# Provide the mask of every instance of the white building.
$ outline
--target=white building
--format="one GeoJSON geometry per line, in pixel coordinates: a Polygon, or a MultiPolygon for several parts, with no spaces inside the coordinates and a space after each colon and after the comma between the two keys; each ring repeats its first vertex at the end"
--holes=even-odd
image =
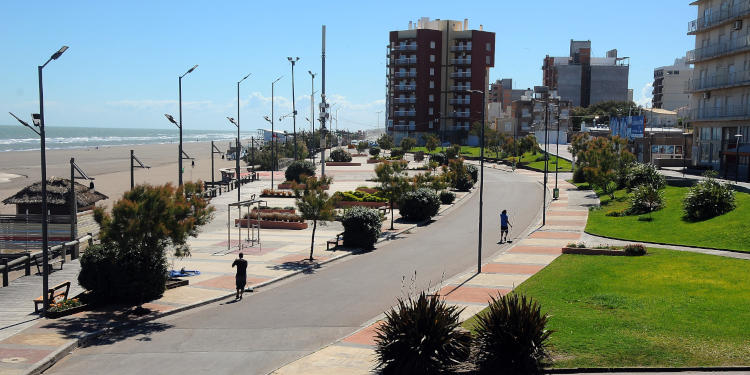
{"type": "Polygon", "coordinates": [[[654,72],[652,107],[664,109],[673,111],[681,107],[687,106],[689,103],[690,94],[686,91],[687,85],[693,70],[686,62],[686,58],[677,58],[673,65],[656,68],[654,72]]]}

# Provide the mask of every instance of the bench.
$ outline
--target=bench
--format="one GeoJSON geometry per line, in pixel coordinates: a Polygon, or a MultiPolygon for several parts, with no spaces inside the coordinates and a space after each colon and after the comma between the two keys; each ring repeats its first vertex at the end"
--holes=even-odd
{"type": "Polygon", "coordinates": [[[335,238],[327,241],[327,250],[330,250],[330,245],[334,245],[334,248],[338,246],[339,246],[339,241],[343,241],[343,238],[344,232],[340,232],[342,233],[338,233],[335,238]]]}
{"type": "MultiPolygon", "coordinates": [[[[48,275],[53,270],[53,265],[59,263],[60,265],[60,269],[61,271],[65,262],[65,250],[63,246],[61,249],[55,250],[50,252],[48,256],[48,265],[47,263],[48,271],[48,275]]],[[[41,253],[34,258],[34,263],[37,269],[37,273],[40,274],[42,273],[41,267],[43,262],[41,253]]]]}
{"type": "MultiPolygon", "coordinates": [[[[59,300],[64,301],[68,299],[68,295],[70,287],[70,281],[66,281],[49,289],[48,292],[48,300],[50,304],[56,303],[59,300]]],[[[35,313],[38,313],[39,309],[39,305],[43,304],[43,295],[33,300],[35,307],[35,313]]]]}

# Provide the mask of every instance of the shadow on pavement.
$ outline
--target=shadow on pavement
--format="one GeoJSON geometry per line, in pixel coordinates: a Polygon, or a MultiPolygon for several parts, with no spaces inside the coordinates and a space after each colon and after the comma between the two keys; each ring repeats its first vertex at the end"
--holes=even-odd
{"type": "Polygon", "coordinates": [[[303,270],[303,273],[307,274],[311,274],[315,272],[314,270],[320,267],[319,263],[315,260],[311,261],[307,259],[306,260],[294,261],[285,262],[280,264],[268,267],[269,269],[287,271],[296,271],[303,270]]]}

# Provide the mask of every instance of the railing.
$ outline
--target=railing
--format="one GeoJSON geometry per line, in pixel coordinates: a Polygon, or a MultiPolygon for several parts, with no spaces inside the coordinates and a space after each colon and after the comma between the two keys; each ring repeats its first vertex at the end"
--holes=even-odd
{"type": "Polygon", "coordinates": [[[469,85],[461,85],[457,86],[451,86],[450,89],[452,91],[464,91],[471,90],[471,86],[469,85]]]}
{"type": "Polygon", "coordinates": [[[469,118],[470,116],[470,112],[461,112],[457,111],[449,114],[449,117],[458,118],[469,118]]]}
{"type": "Polygon", "coordinates": [[[406,117],[412,117],[416,115],[416,111],[414,110],[407,110],[405,111],[396,111],[394,112],[395,116],[406,117]]]}
{"type": "Polygon", "coordinates": [[[471,71],[467,71],[463,72],[451,72],[450,75],[451,78],[471,78],[471,71]]]}
{"type": "Polygon", "coordinates": [[[451,46],[450,50],[453,51],[470,51],[472,50],[472,46],[470,45],[459,45],[455,46],[451,46]]]}
{"type": "Polygon", "coordinates": [[[393,49],[397,51],[414,51],[417,49],[417,45],[415,44],[408,44],[404,45],[395,45],[393,49]]]}
{"type": "Polygon", "coordinates": [[[452,131],[453,130],[469,130],[470,128],[470,126],[468,125],[459,125],[455,124],[451,126],[452,131]]]}
{"type": "Polygon", "coordinates": [[[399,78],[412,77],[416,77],[416,72],[395,72],[395,77],[399,78]]]}
{"type": "Polygon", "coordinates": [[[742,52],[743,51],[750,50],[750,35],[746,33],[728,41],[711,45],[705,47],[687,51],[686,56],[686,62],[692,64],[704,60],[720,56],[725,54],[742,52]]]}
{"type": "Polygon", "coordinates": [[[408,130],[414,130],[416,129],[416,125],[400,124],[394,124],[393,126],[394,130],[403,130],[401,131],[408,130]]]}
{"type": "Polygon", "coordinates": [[[733,21],[737,18],[750,14],[750,1],[741,1],[730,7],[723,7],[723,10],[721,6],[713,8],[709,16],[698,18],[689,22],[688,25],[688,34],[704,30],[705,29],[720,25],[726,22],[733,21]]]}
{"type": "Polygon", "coordinates": [[[454,99],[449,99],[449,104],[463,104],[467,105],[470,104],[470,99],[468,98],[452,98],[454,99]]]}
{"type": "Polygon", "coordinates": [[[406,85],[396,85],[395,88],[396,90],[407,91],[412,91],[416,89],[416,85],[414,84],[408,84],[406,85]]]}
{"type": "MultiPolygon", "coordinates": [[[[30,272],[32,259],[42,256],[43,252],[41,250],[33,253],[18,254],[18,256],[11,260],[5,257],[0,260],[0,273],[2,273],[2,284],[4,288],[9,285],[9,272],[15,269],[20,269],[19,265],[24,267],[26,276],[30,275],[30,272]]],[[[71,249],[71,255],[72,259],[76,259],[78,254],[76,245],[87,241],[92,242],[93,238],[89,233],[87,235],[72,241],[49,248],[48,253],[56,252],[66,247],[71,249]]],[[[65,250],[62,254],[63,258],[66,254],[65,250]]]]}
{"type": "Polygon", "coordinates": [[[412,104],[416,103],[416,98],[394,98],[394,103],[401,104],[412,104]]]}
{"type": "Polygon", "coordinates": [[[457,65],[470,65],[471,63],[471,58],[453,58],[455,59],[450,59],[450,64],[457,65]]]}
{"type": "Polygon", "coordinates": [[[710,120],[715,119],[736,118],[740,119],[745,118],[750,118],[750,106],[746,104],[739,105],[732,105],[724,107],[713,107],[694,109],[690,111],[690,118],[694,120],[710,120]]]}
{"type": "Polygon", "coordinates": [[[705,90],[750,84],[750,71],[730,72],[725,69],[719,73],[704,77],[702,80],[698,74],[694,74],[692,78],[685,84],[685,90],[690,92],[705,90]]]}
{"type": "Polygon", "coordinates": [[[395,63],[398,65],[414,64],[417,62],[417,58],[416,57],[414,58],[405,58],[395,59],[395,63]]]}

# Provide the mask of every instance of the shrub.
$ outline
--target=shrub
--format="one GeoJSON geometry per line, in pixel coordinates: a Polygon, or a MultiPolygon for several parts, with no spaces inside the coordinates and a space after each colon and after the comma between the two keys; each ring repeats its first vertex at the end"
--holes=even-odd
{"type": "Polygon", "coordinates": [[[683,202],[683,206],[685,218],[690,221],[697,221],[709,219],[731,211],[736,207],[735,194],[732,188],[729,184],[723,184],[715,180],[712,175],[706,175],[707,178],[693,186],[685,196],[683,202]]]}
{"type": "Polygon", "coordinates": [[[425,374],[448,373],[456,365],[469,358],[471,334],[460,329],[459,315],[463,310],[453,306],[449,306],[436,295],[427,295],[422,291],[417,298],[399,299],[398,306],[387,312],[384,322],[376,331],[376,355],[379,369],[385,374],[425,374]]]}
{"type": "Polygon", "coordinates": [[[585,176],[584,173],[584,168],[581,166],[576,166],[573,172],[573,182],[576,183],[581,183],[586,182],[585,176]]]}
{"type": "Polygon", "coordinates": [[[393,158],[400,158],[404,156],[405,152],[404,150],[400,149],[393,149],[395,150],[391,150],[390,156],[393,158]]]}
{"type": "Polygon", "coordinates": [[[315,167],[313,163],[309,161],[303,160],[299,160],[291,163],[287,168],[285,172],[285,177],[287,181],[294,181],[298,183],[302,182],[304,178],[303,176],[315,176],[315,167]]]}
{"type": "Polygon", "coordinates": [[[375,146],[376,147],[372,147],[369,149],[369,153],[372,157],[376,157],[380,154],[381,150],[379,147],[375,146]]]}
{"type": "Polygon", "coordinates": [[[664,204],[664,196],[663,191],[659,190],[653,186],[648,184],[644,184],[636,187],[632,190],[630,198],[630,204],[627,213],[633,215],[648,213],[661,209],[664,204]]]}
{"type": "Polygon", "coordinates": [[[463,173],[455,177],[452,184],[454,188],[460,191],[468,191],[474,186],[474,182],[471,177],[468,173],[463,173]]]}
{"type": "Polygon", "coordinates": [[[401,149],[405,151],[406,152],[410,151],[415,145],[416,147],[416,141],[414,138],[406,137],[401,139],[400,145],[401,149]]]}
{"type": "Polygon", "coordinates": [[[341,148],[337,148],[337,149],[332,150],[330,154],[330,160],[334,162],[351,162],[352,158],[351,154],[345,150],[341,148]]]}
{"type": "Polygon", "coordinates": [[[364,152],[369,146],[368,142],[364,141],[360,141],[356,146],[358,152],[364,152]]]}
{"type": "Polygon", "coordinates": [[[666,181],[665,177],[658,173],[658,172],[654,165],[641,163],[633,163],[628,169],[625,179],[625,183],[628,190],[634,189],[640,185],[648,185],[657,190],[663,189],[666,185],[666,181]]]}
{"type": "Polygon", "coordinates": [[[548,322],[548,314],[541,314],[541,307],[530,298],[513,293],[491,299],[487,312],[478,316],[476,334],[477,355],[476,362],[482,372],[497,373],[537,374],[541,373],[549,356],[547,348],[547,340],[553,331],[545,329],[548,322]]]}
{"type": "Polygon", "coordinates": [[[640,256],[645,255],[647,254],[647,250],[645,246],[641,244],[627,244],[623,249],[626,255],[629,256],[640,256]]]}
{"type": "Polygon", "coordinates": [[[450,148],[446,149],[445,153],[448,160],[449,159],[456,159],[458,158],[460,154],[461,148],[459,145],[452,145],[450,148]]]}
{"type": "Polygon", "coordinates": [[[341,201],[364,202],[388,202],[388,199],[378,195],[379,191],[373,194],[371,194],[361,191],[356,190],[354,191],[336,192],[335,197],[341,201]]]}
{"type": "Polygon", "coordinates": [[[372,249],[381,231],[381,219],[377,210],[363,207],[352,207],[344,212],[342,219],[342,223],[344,227],[344,233],[343,238],[344,246],[367,249],[372,249]]]}
{"type": "Polygon", "coordinates": [[[612,217],[619,217],[626,216],[626,213],[622,211],[618,210],[611,210],[606,213],[605,216],[612,217]]]}
{"type": "Polygon", "coordinates": [[[442,204],[452,204],[454,201],[456,197],[455,193],[448,191],[441,191],[439,197],[442,204]]]}
{"type": "Polygon", "coordinates": [[[409,191],[402,196],[399,202],[399,211],[401,215],[405,220],[414,221],[420,221],[429,219],[438,213],[440,205],[440,200],[437,194],[429,189],[421,188],[414,191],[409,191]]]}
{"type": "Polygon", "coordinates": [[[436,153],[431,155],[430,157],[430,161],[433,162],[437,163],[439,165],[446,165],[447,163],[447,159],[446,154],[441,152],[442,153],[436,153]]]}
{"type": "Polygon", "coordinates": [[[478,174],[478,169],[475,165],[471,164],[465,164],[466,170],[471,176],[472,180],[475,182],[477,182],[479,177],[478,174]]]}

